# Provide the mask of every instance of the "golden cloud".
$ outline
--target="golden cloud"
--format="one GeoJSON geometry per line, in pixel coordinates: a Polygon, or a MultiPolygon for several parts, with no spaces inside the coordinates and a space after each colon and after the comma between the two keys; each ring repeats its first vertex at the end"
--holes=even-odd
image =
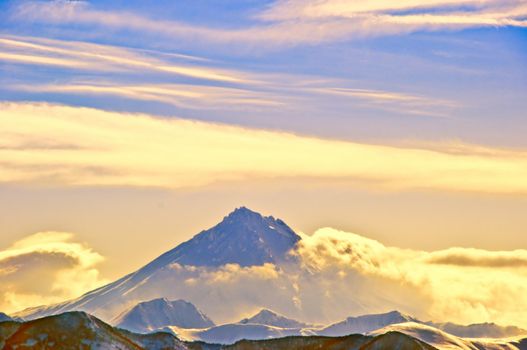
{"type": "Polygon", "coordinates": [[[295,252],[297,259],[286,264],[243,267],[233,263],[217,267],[202,267],[173,264],[167,269],[162,269],[148,278],[149,284],[141,285],[128,291],[111,311],[107,308],[94,310],[100,316],[109,318],[124,307],[139,301],[161,297],[186,299],[195,303],[218,322],[236,321],[241,316],[263,307],[304,320],[317,323],[335,322],[352,315],[376,312],[384,312],[395,309],[414,315],[424,320],[462,323],[496,322],[527,327],[527,319],[522,311],[527,307],[527,271],[524,265],[510,262],[520,261],[527,256],[527,250],[497,252],[462,248],[450,250],[428,252],[386,246],[379,242],[359,235],[330,228],[318,229],[313,235],[303,235],[295,252]],[[455,251],[456,264],[434,262],[436,258],[455,251]],[[465,264],[465,259],[471,261],[476,257],[483,264],[465,264]]]}
{"type": "MultiPolygon", "coordinates": [[[[296,252],[297,260],[280,266],[268,263],[261,266],[242,267],[236,264],[228,264],[218,267],[200,267],[175,264],[148,277],[150,286],[142,284],[126,292],[118,302],[94,311],[98,316],[109,319],[135,302],[161,297],[186,299],[196,303],[215,319],[221,322],[230,322],[261,307],[266,307],[311,322],[328,322],[337,321],[350,315],[398,309],[426,320],[431,319],[439,322],[450,321],[459,323],[492,322],[527,327],[527,319],[522,311],[527,307],[527,273],[525,264],[526,250],[495,252],[478,249],[456,248],[430,252],[386,246],[379,242],[359,235],[324,227],[311,235],[303,235],[296,252]]],[[[35,305],[62,301],[79,295],[102,284],[95,265],[103,258],[85,245],[73,241],[74,236],[68,233],[44,232],[19,241],[0,253],[0,275],[3,285],[0,308],[9,311],[35,305]]]]}
{"type": "Polygon", "coordinates": [[[106,282],[100,278],[96,265],[103,260],[102,256],[85,245],[74,241],[74,234],[62,232],[41,232],[29,236],[14,243],[8,248],[0,252],[0,278],[2,282],[2,288],[0,292],[0,309],[9,312],[32,306],[58,302],[77,296],[106,282]]]}
{"type": "MultiPolygon", "coordinates": [[[[495,252],[478,249],[454,248],[442,251],[429,252],[388,247],[376,241],[358,235],[329,228],[317,230],[312,236],[304,236],[300,243],[298,253],[305,267],[319,278],[331,281],[332,290],[355,284],[357,280],[369,282],[371,289],[369,293],[387,291],[386,297],[377,302],[387,308],[398,302],[402,303],[400,292],[419,308],[415,312],[419,315],[437,320],[469,323],[489,321],[526,326],[527,320],[522,312],[527,306],[527,275],[526,266],[527,250],[495,252]]],[[[353,296],[359,300],[368,296],[367,292],[353,296]]]]}
{"type": "Polygon", "coordinates": [[[435,252],[427,258],[427,262],[434,264],[452,265],[464,267],[492,267],[496,268],[503,267],[527,267],[527,250],[505,251],[497,251],[491,252],[479,249],[459,248],[451,248],[449,249],[435,252]]]}
{"type": "Polygon", "coordinates": [[[374,145],[301,136],[283,132],[252,129],[172,118],[158,118],[147,115],[110,112],[94,109],[30,103],[1,103],[0,108],[0,182],[36,185],[81,186],[148,186],[170,188],[180,188],[209,185],[221,181],[247,181],[261,179],[291,178],[345,180],[382,190],[423,189],[523,195],[527,193],[527,151],[515,151],[482,153],[477,146],[473,154],[466,145],[462,154],[452,154],[451,150],[441,151],[440,146],[433,150],[374,145]],[[69,147],[47,147],[54,144],[69,147]]]}

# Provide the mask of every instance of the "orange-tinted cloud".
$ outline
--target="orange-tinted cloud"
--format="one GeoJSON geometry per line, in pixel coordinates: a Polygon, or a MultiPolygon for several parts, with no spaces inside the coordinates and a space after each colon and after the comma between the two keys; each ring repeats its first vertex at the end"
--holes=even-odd
{"type": "Polygon", "coordinates": [[[451,248],[449,249],[435,252],[428,257],[426,261],[432,264],[450,265],[464,267],[512,268],[527,268],[527,250],[507,251],[487,251],[478,249],[458,248],[451,248]]]}
{"type": "Polygon", "coordinates": [[[466,323],[490,321],[506,324],[527,325],[527,319],[522,311],[527,307],[527,283],[526,266],[527,250],[497,252],[478,249],[454,248],[443,251],[430,252],[388,247],[379,242],[356,234],[325,228],[317,231],[311,236],[304,236],[300,242],[299,255],[303,263],[316,277],[326,281],[333,291],[367,281],[372,289],[352,296],[357,300],[368,300],[370,293],[387,292],[384,296],[371,305],[388,309],[407,300],[412,301],[405,307],[414,308],[413,312],[428,319],[466,323]]]}
{"type": "Polygon", "coordinates": [[[482,154],[477,146],[473,154],[466,145],[462,154],[453,154],[438,147],[433,150],[374,145],[301,136],[282,132],[253,129],[171,118],[158,118],[147,115],[116,113],[93,109],[29,103],[2,103],[0,107],[0,182],[36,185],[87,186],[127,186],[175,188],[206,186],[217,182],[285,178],[340,180],[354,182],[356,186],[365,186],[387,191],[413,189],[461,191],[523,195],[527,193],[527,152],[519,150],[506,152],[500,157],[482,154]],[[68,145],[68,149],[37,148],[33,145],[68,145]]]}
{"type": "Polygon", "coordinates": [[[75,297],[88,290],[99,286],[106,282],[100,278],[96,265],[102,261],[103,257],[82,243],[75,242],[73,234],[62,232],[41,232],[26,237],[14,243],[8,248],[0,252],[0,278],[2,285],[0,292],[0,309],[7,312],[16,311],[28,307],[62,301],[69,298],[75,297]]]}

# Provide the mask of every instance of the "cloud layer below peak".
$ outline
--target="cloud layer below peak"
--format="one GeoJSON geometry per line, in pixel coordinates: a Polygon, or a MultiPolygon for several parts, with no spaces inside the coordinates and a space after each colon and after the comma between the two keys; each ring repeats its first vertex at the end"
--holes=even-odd
{"type": "MultiPolygon", "coordinates": [[[[317,230],[312,236],[303,236],[298,253],[304,265],[313,273],[323,279],[330,279],[335,285],[328,289],[332,291],[346,290],[346,285],[351,286],[363,284],[368,286],[354,295],[355,301],[364,301],[364,305],[375,307],[368,298],[374,295],[378,303],[386,309],[395,308],[400,305],[408,311],[416,313],[420,317],[428,317],[435,320],[449,321],[461,323],[474,323],[488,321],[525,326],[527,321],[519,310],[527,308],[527,299],[523,296],[526,292],[527,272],[527,250],[503,251],[494,251],[466,248],[452,248],[430,252],[392,247],[388,247],[377,241],[355,234],[328,228],[317,230]]],[[[338,297],[344,299],[344,294],[338,297]]]]}
{"type": "MultiPolygon", "coordinates": [[[[301,234],[302,239],[293,253],[299,258],[286,264],[242,267],[234,263],[216,267],[202,267],[172,264],[155,271],[148,279],[148,283],[141,283],[109,303],[107,299],[101,306],[87,310],[108,321],[131,304],[158,297],[182,298],[193,302],[218,322],[232,322],[263,307],[309,322],[324,323],[338,321],[348,316],[397,309],[422,319],[443,322],[469,323],[492,322],[527,327],[527,321],[522,311],[527,307],[527,250],[495,251],[467,248],[452,248],[434,251],[411,250],[385,245],[378,241],[356,234],[331,228],[321,228],[311,235],[301,234]]],[[[1,309],[8,311],[36,305],[62,301],[78,296],[102,284],[95,267],[102,257],[85,245],[75,242],[72,233],[45,232],[26,237],[0,253],[0,274],[3,284],[1,309]]]]}

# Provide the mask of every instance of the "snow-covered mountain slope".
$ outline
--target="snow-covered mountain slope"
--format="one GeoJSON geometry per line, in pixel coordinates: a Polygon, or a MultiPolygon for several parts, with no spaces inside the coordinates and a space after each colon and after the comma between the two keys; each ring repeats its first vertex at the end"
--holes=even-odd
{"type": "Polygon", "coordinates": [[[166,326],[175,326],[181,328],[208,328],[214,326],[214,322],[208,318],[205,314],[196,308],[193,304],[183,300],[168,301],[165,297],[139,303],[121,314],[112,322],[116,327],[139,333],[147,333],[166,326]]]}
{"type": "Polygon", "coordinates": [[[243,319],[237,323],[233,323],[225,324],[204,329],[188,329],[175,325],[169,325],[156,329],[156,331],[169,332],[182,339],[190,341],[201,341],[209,343],[224,344],[231,344],[239,340],[244,339],[258,340],[265,339],[278,338],[286,336],[301,336],[316,335],[317,329],[311,325],[297,321],[276,313],[267,309],[262,309],[252,317],[243,319]]]}
{"type": "MultiPolygon", "coordinates": [[[[188,241],[167,252],[138,270],[114,282],[85,294],[76,299],[53,305],[27,309],[14,315],[29,320],[45,316],[72,311],[85,311],[105,321],[115,320],[116,315],[122,315],[122,320],[115,321],[140,332],[167,327],[181,328],[182,322],[166,317],[162,320],[149,314],[148,310],[141,312],[135,310],[125,323],[123,311],[128,311],[140,301],[162,298],[170,300],[183,299],[197,303],[218,320],[225,321],[228,315],[236,315],[262,306],[280,310],[297,310],[297,296],[308,295],[307,301],[320,300],[323,306],[324,290],[315,290],[315,297],[311,296],[311,271],[304,271],[302,262],[289,253],[293,251],[300,239],[284,222],[270,216],[266,217],[243,207],[235,210],[215,226],[198,234],[188,241]]],[[[366,333],[385,326],[409,321],[423,323],[416,319],[395,311],[390,313],[352,317],[321,329],[312,327],[270,312],[265,312],[240,322],[235,328],[242,332],[249,328],[239,326],[255,324],[279,329],[264,329],[263,338],[270,334],[287,334],[282,329],[300,329],[299,334],[318,334],[330,336],[339,336],[357,333],[366,333]]],[[[461,336],[505,336],[516,335],[517,329],[492,325],[459,326],[459,325],[429,323],[461,336]]],[[[339,304],[332,303],[332,308],[338,308],[339,304]]]]}
{"type": "Polygon", "coordinates": [[[380,314],[367,315],[356,317],[351,317],[342,322],[337,323],[327,327],[315,326],[302,323],[277,314],[271,311],[264,309],[252,317],[244,319],[237,323],[226,324],[205,329],[195,330],[187,330],[176,327],[166,327],[157,331],[167,331],[172,333],[182,339],[192,341],[202,341],[210,343],[231,344],[242,339],[259,340],[283,337],[284,336],[311,336],[315,335],[335,337],[346,336],[353,334],[366,334],[372,331],[383,328],[388,325],[398,324],[405,322],[418,321],[414,318],[396,311],[380,314]]]}
{"type": "Polygon", "coordinates": [[[13,320],[11,317],[4,313],[0,312],[0,322],[10,321],[14,321],[13,320]]]}
{"type": "Polygon", "coordinates": [[[452,335],[431,326],[414,322],[407,322],[405,323],[395,324],[387,326],[369,333],[369,335],[376,336],[384,334],[388,332],[398,332],[406,334],[411,337],[422,341],[440,350],[523,350],[527,349],[527,342],[521,337],[500,339],[488,338],[463,338],[452,335]]]}
{"type": "MultiPolygon", "coordinates": [[[[6,322],[0,324],[0,349],[7,350],[14,350],[59,348],[65,350],[81,349],[136,350],[221,350],[225,349],[238,350],[298,349],[302,350],[323,349],[344,350],[389,349],[417,349],[434,350],[420,342],[405,335],[393,333],[376,336],[354,335],[335,338],[317,336],[297,337],[285,337],[287,333],[279,333],[271,327],[260,325],[236,325],[240,327],[256,329],[265,328],[271,333],[273,338],[280,336],[282,338],[257,341],[244,340],[237,342],[236,338],[225,338],[223,343],[233,343],[233,345],[217,345],[200,342],[183,342],[169,333],[138,334],[114,328],[98,319],[83,312],[71,312],[30,321],[24,323],[6,322]],[[420,348],[414,345],[421,344],[420,348]]],[[[224,328],[226,335],[236,335],[236,331],[229,325],[224,328]]],[[[256,332],[261,335],[261,329],[256,332]]]]}
{"type": "Polygon", "coordinates": [[[520,337],[504,339],[473,339],[456,337],[428,325],[412,322],[391,325],[365,335],[357,334],[340,337],[329,337],[303,333],[303,329],[283,328],[252,324],[231,324],[209,328],[204,330],[185,329],[186,335],[194,335],[188,339],[206,340],[210,343],[183,341],[168,332],[159,332],[148,334],[134,333],[113,327],[94,317],[82,312],[71,312],[25,322],[16,322],[8,321],[0,323],[0,350],[45,349],[51,348],[70,349],[169,350],[265,350],[296,349],[312,350],[317,349],[348,350],[435,350],[527,350],[527,338],[520,337]],[[212,344],[212,340],[222,340],[217,344],[212,344]],[[262,340],[249,340],[256,337],[262,340]],[[296,336],[298,331],[302,336],[296,336]]]}
{"type": "Polygon", "coordinates": [[[178,337],[182,339],[195,341],[197,340],[209,343],[222,344],[232,344],[242,339],[257,340],[277,338],[296,335],[303,335],[301,329],[287,328],[283,328],[257,324],[244,324],[233,323],[213,327],[203,330],[196,330],[188,332],[181,332],[181,330],[174,330],[178,337]]]}
{"type": "Polygon", "coordinates": [[[419,322],[418,320],[410,316],[401,313],[397,311],[391,311],[391,312],[379,314],[364,315],[356,317],[349,317],[345,320],[328,326],[320,330],[317,334],[329,336],[340,336],[357,333],[364,334],[392,324],[416,321],[414,322],[419,322]]]}
{"type": "Polygon", "coordinates": [[[267,309],[262,309],[256,314],[249,318],[246,318],[239,321],[240,324],[256,324],[265,325],[283,328],[302,328],[311,327],[311,325],[291,319],[267,309]]]}
{"type": "MultiPolygon", "coordinates": [[[[224,343],[233,343],[233,345],[227,345],[209,344],[201,342],[182,342],[176,337],[168,333],[138,334],[115,328],[94,317],[82,312],[71,312],[30,321],[24,323],[6,322],[0,324],[0,349],[4,350],[49,349],[55,348],[64,350],[83,349],[128,350],[239,350],[267,350],[294,349],[305,350],[322,349],[345,350],[394,349],[417,349],[434,350],[424,344],[420,347],[414,347],[421,342],[403,334],[392,334],[376,336],[354,335],[335,338],[318,336],[298,337],[283,337],[289,334],[280,334],[281,338],[257,341],[243,340],[238,342],[233,338],[224,339],[224,343]]],[[[260,325],[237,325],[241,327],[266,327],[271,330],[272,327],[260,325]]],[[[228,329],[226,334],[237,334],[232,329],[228,329]]]]}
{"type": "MultiPolygon", "coordinates": [[[[262,324],[275,320],[277,315],[267,310],[263,310],[252,318],[243,320],[239,323],[227,324],[199,330],[168,327],[157,330],[170,332],[181,339],[192,341],[202,341],[210,343],[231,344],[242,339],[260,340],[290,336],[321,336],[340,337],[355,334],[366,334],[377,336],[391,332],[400,332],[427,343],[439,349],[474,350],[508,350],[524,349],[527,343],[524,339],[523,348],[514,345],[516,341],[519,345],[524,336],[500,338],[464,338],[453,335],[421,322],[414,318],[395,311],[383,314],[366,315],[357,317],[351,317],[346,320],[324,328],[319,326],[295,327],[291,328],[291,323],[283,323],[277,322],[273,325],[262,324]],[[254,318],[258,321],[248,321],[254,318]]],[[[412,344],[418,348],[419,344],[412,344]]],[[[469,326],[457,326],[462,328],[469,326]]],[[[278,319],[282,321],[279,315],[278,319]]]]}
{"type": "Polygon", "coordinates": [[[98,319],[83,312],[72,312],[21,323],[8,322],[0,324],[0,342],[2,350],[23,349],[38,349],[59,348],[63,350],[76,349],[140,350],[145,349],[144,344],[149,344],[148,349],[161,350],[167,342],[166,337],[172,337],[170,349],[179,350],[187,349],[185,345],[174,337],[168,334],[162,337],[153,335],[128,337],[123,333],[98,319]]]}
{"type": "Polygon", "coordinates": [[[292,349],[301,350],[327,349],[336,350],[421,350],[434,350],[434,348],[418,340],[401,333],[392,332],[387,334],[374,337],[359,335],[353,335],[342,337],[325,337],[321,336],[299,337],[289,337],[277,339],[254,341],[256,340],[242,340],[232,345],[223,347],[222,349],[229,350],[288,350],[292,349]]]}
{"type": "Polygon", "coordinates": [[[472,344],[458,337],[451,335],[436,328],[419,323],[413,322],[404,322],[406,323],[394,324],[381,328],[369,333],[371,335],[379,335],[391,331],[395,331],[403,333],[427,343],[441,350],[445,349],[460,350],[458,349],[467,350],[477,350],[472,344]]]}
{"type": "Polygon", "coordinates": [[[383,350],[387,349],[394,350],[437,350],[436,348],[420,340],[399,332],[391,331],[386,333],[376,336],[370,341],[359,349],[362,350],[383,350]]]}
{"type": "Polygon", "coordinates": [[[469,338],[501,338],[519,336],[523,335],[527,337],[527,330],[525,330],[515,326],[501,326],[494,323],[484,323],[465,325],[460,325],[453,323],[436,323],[430,322],[429,325],[454,335],[469,338]]]}
{"type": "Polygon", "coordinates": [[[423,322],[411,316],[396,311],[392,311],[387,313],[366,315],[355,317],[350,317],[345,320],[326,327],[318,331],[318,335],[339,336],[356,333],[360,333],[365,334],[390,325],[409,322],[413,322],[431,326],[438,329],[455,336],[469,338],[501,338],[518,336],[522,335],[527,336],[527,331],[514,326],[501,326],[491,323],[487,323],[466,325],[462,325],[451,323],[445,323],[423,322]]]}
{"type": "Polygon", "coordinates": [[[242,206],[231,213],[220,223],[211,229],[203,231],[190,240],[182,244],[160,257],[161,261],[168,260],[172,263],[178,263],[183,265],[204,266],[218,266],[230,263],[235,263],[241,266],[253,266],[279,262],[287,258],[287,252],[301,239],[296,233],[280,219],[276,219],[271,216],[265,217],[242,206]]]}
{"type": "Polygon", "coordinates": [[[118,314],[138,301],[164,297],[172,299],[185,298],[185,296],[179,295],[177,287],[181,285],[182,274],[190,273],[194,270],[178,268],[182,266],[190,266],[211,269],[228,263],[237,264],[242,267],[294,260],[288,253],[301,238],[281,220],[271,216],[265,217],[242,206],[234,211],[215,226],[198,234],[188,241],[165,253],[135,272],[105,286],[87,293],[79,298],[55,305],[31,308],[22,311],[16,314],[26,320],[71,311],[86,311],[105,320],[111,320],[118,314]]]}
{"type": "Polygon", "coordinates": [[[119,330],[117,331],[131,341],[137,344],[146,350],[188,350],[188,345],[181,341],[176,337],[169,333],[160,332],[148,334],[140,334],[134,333],[124,330],[119,330]]]}

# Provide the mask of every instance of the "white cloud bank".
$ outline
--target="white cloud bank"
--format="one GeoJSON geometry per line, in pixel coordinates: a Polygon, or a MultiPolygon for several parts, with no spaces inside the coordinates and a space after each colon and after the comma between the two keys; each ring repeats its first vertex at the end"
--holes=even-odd
{"type": "Polygon", "coordinates": [[[226,265],[217,269],[200,267],[173,265],[171,270],[163,270],[149,280],[158,287],[155,292],[141,286],[131,293],[140,300],[157,297],[163,295],[178,298],[182,297],[192,301],[219,322],[235,321],[264,307],[307,321],[322,323],[340,320],[353,315],[397,309],[417,316],[424,320],[447,321],[462,323],[497,322],[501,324],[511,324],[527,327],[527,319],[523,311],[527,308],[527,250],[497,252],[463,248],[458,248],[429,252],[388,247],[377,241],[355,234],[328,228],[317,230],[313,235],[303,235],[297,253],[301,266],[276,266],[272,264],[252,267],[243,267],[233,264],[226,265]]]}
{"type": "MultiPolygon", "coordinates": [[[[417,315],[437,320],[470,323],[490,321],[527,327],[527,319],[522,311],[527,308],[527,250],[523,249],[512,251],[490,251],[478,249],[458,248],[429,252],[387,247],[379,242],[354,234],[328,228],[319,230],[313,236],[304,236],[300,246],[299,253],[305,266],[322,280],[329,279],[338,286],[331,286],[330,291],[344,289],[347,285],[352,286],[362,279],[372,282],[372,293],[383,292],[386,303],[380,301],[377,307],[389,308],[406,302],[411,311],[416,311],[417,315]]],[[[359,300],[370,295],[370,291],[364,290],[365,295],[349,294],[348,297],[359,300]]],[[[338,297],[345,298],[345,292],[338,297]]]]}
{"type": "Polygon", "coordinates": [[[92,310],[100,317],[110,319],[127,307],[139,301],[162,297],[174,299],[181,298],[191,301],[219,323],[236,321],[263,308],[270,308],[283,314],[314,323],[325,323],[339,321],[349,316],[377,312],[384,312],[396,309],[428,321],[467,323],[493,322],[527,327],[527,319],[523,310],[527,309],[527,250],[497,252],[477,249],[457,248],[430,252],[388,247],[379,242],[359,235],[330,228],[323,228],[310,235],[303,235],[297,251],[298,264],[274,265],[269,263],[262,266],[241,267],[235,264],[228,264],[217,268],[188,266],[176,264],[158,270],[148,277],[148,283],[141,283],[118,295],[110,310],[107,306],[92,310]]]}
{"type": "MultiPolygon", "coordinates": [[[[320,323],[338,321],[352,315],[387,311],[395,309],[417,316],[423,320],[446,321],[461,323],[493,322],[527,327],[527,319],[523,310],[527,309],[527,250],[503,251],[490,251],[478,249],[456,248],[430,252],[388,247],[379,242],[359,235],[330,228],[323,228],[310,235],[303,235],[297,250],[298,264],[240,267],[233,263],[216,268],[188,266],[176,264],[158,270],[148,278],[148,283],[140,283],[116,298],[111,304],[102,303],[99,309],[88,310],[108,321],[128,306],[139,301],[160,297],[189,299],[218,322],[235,321],[263,307],[303,320],[320,323]]],[[[33,235],[14,244],[0,254],[0,278],[2,285],[0,309],[11,311],[37,305],[63,301],[101,285],[96,266],[102,257],[84,245],[73,241],[73,235],[65,233],[47,232],[33,235]]]]}

